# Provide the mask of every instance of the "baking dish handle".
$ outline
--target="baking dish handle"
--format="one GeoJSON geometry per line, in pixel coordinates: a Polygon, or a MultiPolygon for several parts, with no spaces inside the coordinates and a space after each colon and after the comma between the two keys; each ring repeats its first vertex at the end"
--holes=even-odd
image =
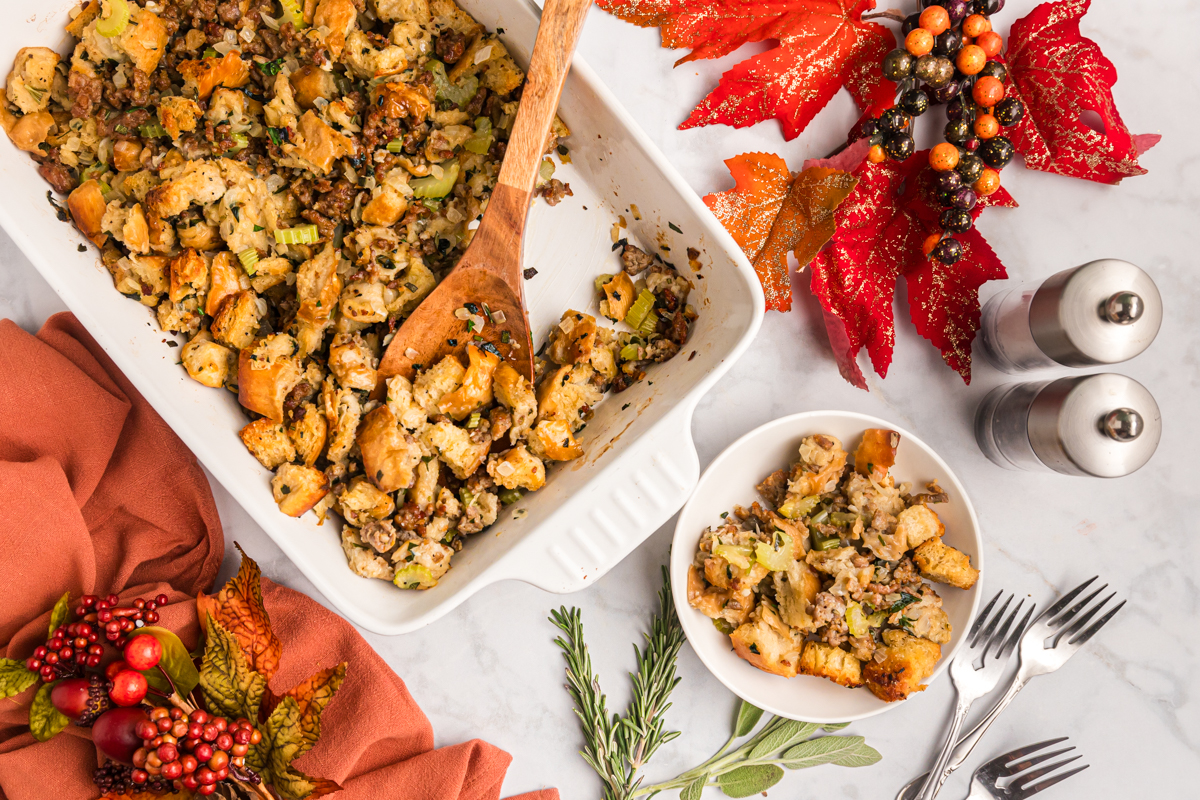
{"type": "Polygon", "coordinates": [[[605,574],[680,510],[699,481],[698,456],[690,433],[694,402],[677,408],[640,439],[622,457],[614,470],[598,482],[602,485],[579,506],[572,502],[567,523],[557,536],[541,537],[509,554],[513,571],[505,577],[521,580],[555,594],[579,591],[605,574]]]}

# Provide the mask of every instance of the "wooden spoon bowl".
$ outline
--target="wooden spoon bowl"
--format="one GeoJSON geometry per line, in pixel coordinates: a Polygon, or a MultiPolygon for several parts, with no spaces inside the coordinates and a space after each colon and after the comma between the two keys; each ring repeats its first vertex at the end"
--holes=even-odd
{"type": "Polygon", "coordinates": [[[497,353],[526,378],[533,380],[533,347],[524,297],[522,260],[524,227],[540,164],[579,33],[591,0],[546,0],[519,107],[496,184],[477,230],[459,262],[405,321],[390,342],[378,368],[380,383],[397,373],[411,380],[418,369],[430,366],[451,353],[461,358],[468,344],[497,353]],[[471,316],[486,320],[481,331],[471,316]]]}

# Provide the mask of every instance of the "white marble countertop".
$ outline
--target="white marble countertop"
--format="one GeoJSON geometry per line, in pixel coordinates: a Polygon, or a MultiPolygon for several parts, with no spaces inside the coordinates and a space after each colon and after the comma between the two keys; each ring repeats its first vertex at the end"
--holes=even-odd
{"type": "MultiPolygon", "coordinates": [[[[969,388],[912,329],[899,287],[897,353],[886,382],[868,373],[869,394],[841,381],[826,343],[816,303],[799,281],[797,310],[769,316],[750,351],[700,404],[692,427],[703,467],[739,435],[777,416],[813,408],[851,409],[886,418],[919,434],[949,462],[969,490],[987,538],[985,592],[1012,589],[1044,602],[1054,590],[1098,573],[1130,601],[1125,610],[1062,671],[1030,684],[984,740],[969,766],[1012,747],[1069,734],[1092,768],[1044,797],[1183,796],[1200,770],[1200,702],[1190,679],[1200,658],[1197,570],[1200,550],[1190,511],[1200,499],[1193,463],[1200,436],[1195,394],[1200,388],[1200,290],[1194,244],[1200,165],[1196,152],[1200,75],[1190,62],[1200,11],[1195,0],[1166,0],[1133,13],[1122,3],[1097,3],[1082,24],[1121,72],[1114,96],[1133,133],[1162,133],[1162,143],[1142,159],[1150,174],[1110,187],[1010,167],[1003,178],[1022,208],[988,211],[978,224],[1015,280],[1033,280],[1101,256],[1125,258],[1151,271],[1166,301],[1166,316],[1158,341],[1147,353],[1115,369],[1147,385],[1161,406],[1165,432],[1157,456],[1138,474],[1110,481],[1000,470],[982,457],[970,432],[975,404],[1004,377],[980,363],[969,388]]],[[[616,709],[626,702],[632,650],[650,615],[674,525],[672,520],[594,587],[564,598],[516,582],[488,587],[436,624],[409,636],[367,638],[398,672],[432,720],[439,746],[479,736],[514,754],[503,794],[556,785],[565,799],[600,797],[599,784],[576,753],[582,741],[562,680],[562,665],[546,615],[561,603],[580,605],[595,662],[616,709]]],[[[773,121],[739,132],[722,126],[682,132],[674,128],[739,56],[670,68],[678,54],[660,49],[658,31],[633,28],[593,8],[579,49],[700,194],[729,185],[722,159],[751,150],[778,151],[795,169],[803,158],[822,156],[839,142],[855,117],[849,97],[840,94],[799,139],[785,143],[773,121]]],[[[868,769],[817,768],[788,775],[772,795],[886,799],[926,763],[952,704],[951,685],[946,677],[892,712],[851,726],[883,754],[883,762],[868,769]]],[[[736,702],[685,646],[668,726],[684,733],[654,757],[647,780],[662,780],[702,761],[724,741],[736,702]]],[[[0,232],[0,312],[31,332],[63,305],[6,235],[0,232]]],[[[230,549],[239,541],[273,579],[324,600],[256,524],[213,482],[230,549]]],[[[1033,0],[1011,0],[998,19],[1000,30],[1034,6],[1033,0]]],[[[943,796],[965,796],[969,769],[952,776],[943,796]]],[[[1010,284],[985,285],[984,298],[1010,284]]]]}

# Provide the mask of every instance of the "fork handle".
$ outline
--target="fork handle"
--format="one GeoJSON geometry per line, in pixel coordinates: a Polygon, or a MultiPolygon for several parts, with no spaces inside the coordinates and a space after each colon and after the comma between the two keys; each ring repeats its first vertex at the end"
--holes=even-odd
{"type": "Polygon", "coordinates": [[[948,774],[947,766],[952,757],[959,734],[971,707],[971,702],[959,694],[956,706],[944,744],[940,751],[934,767],[929,773],[918,796],[920,800],[934,800],[944,781],[938,778],[944,774],[948,774]]]}

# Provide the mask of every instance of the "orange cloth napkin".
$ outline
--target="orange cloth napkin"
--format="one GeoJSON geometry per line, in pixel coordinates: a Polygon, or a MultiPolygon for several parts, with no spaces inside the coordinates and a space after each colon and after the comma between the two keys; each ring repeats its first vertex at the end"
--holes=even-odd
{"type": "MultiPolygon", "coordinates": [[[[51,317],[35,339],[6,319],[0,323],[0,651],[8,658],[25,659],[46,638],[49,610],[62,594],[115,593],[126,599],[167,593],[172,602],[161,611],[161,621],[193,647],[199,635],[193,596],[210,589],[225,554],[221,527],[208,483],[193,456],[70,314],[51,317]]],[[[351,665],[340,691],[323,716],[321,742],[295,763],[298,770],[343,784],[340,800],[497,800],[510,755],[480,740],[434,750],[432,728],[401,680],[347,622],[303,595],[265,580],[264,601],[285,650],[271,688],[281,693],[316,671],[345,660],[351,665]]],[[[97,759],[86,730],[72,725],[48,743],[35,743],[26,726],[34,688],[0,703],[0,800],[86,800],[99,794],[90,777],[97,759]]],[[[557,790],[549,789],[522,795],[522,800],[558,800],[557,790]]]]}

